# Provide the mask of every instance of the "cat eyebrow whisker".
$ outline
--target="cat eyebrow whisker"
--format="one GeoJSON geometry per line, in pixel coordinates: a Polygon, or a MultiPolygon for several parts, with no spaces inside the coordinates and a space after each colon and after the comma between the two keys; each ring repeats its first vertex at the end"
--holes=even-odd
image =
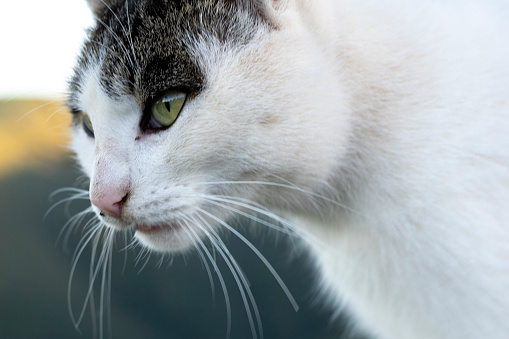
{"type": "MultiPolygon", "coordinates": [[[[106,50],[110,53],[120,61],[122,66],[123,66],[128,73],[130,72],[130,68],[126,65],[124,61],[119,54],[103,43],[95,40],[89,39],[88,41],[92,43],[98,44],[98,45],[106,50]]],[[[127,81],[128,84],[135,85],[129,80],[123,79],[123,81],[127,81]]]]}
{"type": "Polygon", "coordinates": [[[127,19],[128,23],[127,24],[129,29],[128,34],[128,36],[133,54],[133,55],[136,65],[138,68],[139,70],[139,66],[138,62],[134,45],[132,37],[132,33],[130,21],[129,6],[129,1],[126,1],[126,5],[127,19]]]}
{"type": "Polygon", "coordinates": [[[112,28],[105,23],[96,16],[94,16],[97,21],[98,22],[104,26],[110,33],[113,37],[118,43],[129,62],[130,66],[135,69],[135,66],[127,48],[123,42],[118,35],[114,32],[112,28]]]}
{"type": "Polygon", "coordinates": [[[129,12],[128,1],[126,1],[127,15],[128,24],[129,28],[128,32],[125,27],[122,23],[117,15],[107,3],[103,0],[100,1],[106,6],[106,7],[114,16],[117,21],[120,25],[124,33],[124,34],[128,41],[132,50],[136,65],[139,69],[138,61],[137,63],[136,55],[132,38],[129,20],[129,12]]]}
{"type": "Polygon", "coordinates": [[[67,110],[68,109],[67,106],[64,105],[64,106],[56,110],[50,115],[48,117],[46,120],[46,122],[49,122],[51,118],[52,118],[58,113],[64,110],[67,110]]]}
{"type": "Polygon", "coordinates": [[[16,121],[17,122],[19,122],[26,117],[32,113],[44,107],[57,103],[61,102],[60,98],[56,100],[54,100],[46,102],[35,108],[34,108],[20,116],[16,121]]]}

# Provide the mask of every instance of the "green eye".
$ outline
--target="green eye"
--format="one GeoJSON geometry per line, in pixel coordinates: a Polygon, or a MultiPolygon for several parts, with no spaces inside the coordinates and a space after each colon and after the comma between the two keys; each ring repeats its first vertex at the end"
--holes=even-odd
{"type": "Polygon", "coordinates": [[[151,106],[151,112],[153,120],[163,127],[168,127],[174,123],[178,116],[186,100],[187,94],[183,92],[174,90],[170,90],[165,93],[158,99],[153,102],[151,106]]]}
{"type": "Polygon", "coordinates": [[[85,113],[83,113],[82,117],[83,123],[83,127],[87,135],[91,136],[89,137],[94,137],[94,132],[92,124],[89,116],[85,113]]]}

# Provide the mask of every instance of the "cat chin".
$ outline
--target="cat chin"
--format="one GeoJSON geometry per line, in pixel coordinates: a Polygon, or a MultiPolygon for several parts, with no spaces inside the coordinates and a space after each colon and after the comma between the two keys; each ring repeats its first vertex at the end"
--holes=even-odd
{"type": "Polygon", "coordinates": [[[136,228],[135,237],[141,245],[155,252],[181,252],[194,246],[195,242],[190,236],[189,230],[186,232],[180,225],[176,224],[170,225],[155,225],[157,226],[139,225],[136,228]]]}

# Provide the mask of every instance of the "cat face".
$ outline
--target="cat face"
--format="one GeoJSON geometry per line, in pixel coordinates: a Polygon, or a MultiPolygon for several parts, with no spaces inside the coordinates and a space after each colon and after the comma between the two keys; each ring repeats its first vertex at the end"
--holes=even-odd
{"type": "Polygon", "coordinates": [[[291,6],[276,10],[272,1],[252,6],[220,1],[171,1],[153,0],[92,6],[97,16],[96,26],[90,31],[70,85],[69,105],[74,114],[74,135],[72,146],[84,171],[90,178],[90,197],[95,211],[106,226],[119,230],[136,229],[135,236],[142,244],[159,251],[183,250],[203,238],[209,238],[232,216],[269,207],[285,211],[302,210],[305,201],[318,186],[327,184],[347,144],[349,126],[345,96],[326,53],[307,31],[291,6]]]}

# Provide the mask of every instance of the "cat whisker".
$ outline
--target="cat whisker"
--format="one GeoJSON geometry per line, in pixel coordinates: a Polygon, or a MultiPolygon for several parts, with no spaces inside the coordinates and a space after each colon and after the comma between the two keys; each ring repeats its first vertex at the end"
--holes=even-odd
{"type": "Polygon", "coordinates": [[[300,192],[304,194],[309,197],[315,198],[334,205],[348,211],[361,216],[365,216],[365,215],[343,204],[338,201],[324,195],[320,194],[304,189],[292,184],[288,184],[266,181],[229,181],[212,181],[200,183],[198,184],[205,185],[254,185],[271,186],[289,189],[300,192]]]}
{"type": "Polygon", "coordinates": [[[143,248],[138,242],[135,238],[131,237],[131,241],[128,242],[127,239],[127,234],[124,232],[126,239],[125,243],[127,244],[121,249],[119,250],[121,251],[128,252],[126,251],[131,250],[137,247],[140,247],[140,249],[144,249],[143,248]]]}
{"type": "Polygon", "coordinates": [[[68,109],[67,106],[64,106],[60,108],[53,112],[46,120],[46,122],[50,122],[48,121],[52,118],[58,113],[64,110],[67,110],[68,109]]]}
{"type": "Polygon", "coordinates": [[[223,196],[207,195],[202,195],[202,197],[210,203],[233,212],[270,228],[279,232],[289,235],[290,239],[295,238],[302,239],[323,246],[328,246],[321,240],[298,228],[287,220],[262,207],[246,199],[223,196]],[[226,205],[226,204],[230,204],[238,206],[257,213],[274,220],[283,226],[280,226],[259,218],[249,213],[243,211],[237,208],[226,205]]]}
{"type": "Polygon", "coordinates": [[[102,339],[104,334],[104,318],[107,317],[108,326],[111,326],[109,307],[110,303],[111,271],[111,263],[112,249],[114,237],[114,231],[110,229],[106,229],[106,231],[99,232],[95,238],[93,244],[89,276],[89,287],[80,316],[78,320],[78,324],[82,321],[86,308],[87,304],[90,304],[90,309],[93,321],[94,331],[96,333],[96,313],[94,293],[94,284],[99,274],[101,274],[101,288],[99,306],[99,327],[98,331],[100,339],[102,339]],[[98,260],[96,261],[95,259],[98,247],[102,239],[101,250],[98,260]]]}
{"type": "Polygon", "coordinates": [[[196,226],[200,228],[211,241],[213,245],[217,248],[218,252],[225,261],[231,272],[233,277],[236,282],[244,304],[252,332],[252,335],[254,339],[258,338],[258,333],[260,334],[260,338],[263,338],[263,330],[260,315],[253,295],[250,289],[249,284],[244,274],[240,268],[237,262],[229,251],[226,246],[217,233],[200,215],[196,215],[210,231],[209,233],[201,224],[197,223],[196,226]],[[252,307],[257,324],[258,332],[257,334],[251,309],[252,307]]]}
{"type": "Polygon", "coordinates": [[[300,309],[295,299],[284,282],[276,271],[261,252],[246,238],[241,234],[234,228],[219,218],[208,212],[200,208],[199,209],[200,213],[202,213],[206,215],[214,220],[224,227],[236,236],[250,248],[257,256],[267,268],[273,276],[286,295],[292,306],[296,312],[300,309]]]}
{"type": "Polygon", "coordinates": [[[165,255],[161,255],[156,266],[159,270],[161,268],[164,262],[166,257],[165,255]]]}
{"type": "Polygon", "coordinates": [[[59,201],[53,204],[44,215],[44,219],[57,207],[65,203],[66,203],[66,207],[65,210],[68,215],[69,213],[69,205],[72,201],[79,200],[87,200],[89,199],[88,195],[88,191],[77,189],[68,188],[64,189],[60,189],[56,191],[50,196],[50,200],[52,200],[56,195],[61,193],[64,192],[74,192],[74,194],[67,198],[62,199],[59,201]]]}
{"type": "MultiPolygon", "coordinates": [[[[121,272],[121,274],[124,274],[127,264],[127,251],[124,249],[126,249],[128,245],[125,245],[120,251],[124,252],[124,260],[121,272]]],[[[127,232],[123,232],[123,234],[124,244],[128,244],[128,237],[127,232]]]]}
{"type": "Polygon", "coordinates": [[[296,249],[295,239],[301,240],[320,242],[306,232],[297,228],[293,224],[269,211],[262,207],[255,207],[251,206],[249,200],[246,204],[238,202],[246,199],[237,199],[233,197],[221,196],[213,196],[204,198],[210,203],[216,206],[230,211],[238,215],[245,217],[253,222],[266,226],[271,229],[280,233],[288,235],[288,238],[296,249]],[[266,217],[275,221],[275,223],[269,221],[258,217],[250,212],[266,217]],[[229,205],[239,206],[238,209],[229,205]]]}
{"type": "MultiPolygon", "coordinates": [[[[231,334],[231,304],[227,287],[223,276],[217,264],[216,258],[211,254],[207,247],[202,240],[200,236],[198,236],[188,222],[192,223],[197,227],[201,228],[198,221],[193,217],[187,217],[183,216],[187,228],[182,228],[190,238],[197,242],[211,263],[218,278],[220,283],[225,300],[227,323],[226,338],[229,338],[231,334]]],[[[211,241],[213,248],[217,246],[214,239],[209,237],[210,242],[211,241]]]]}
{"type": "MultiPolygon", "coordinates": [[[[215,286],[211,271],[203,252],[202,248],[199,248],[201,247],[197,245],[197,242],[195,238],[190,236],[191,235],[187,234],[190,239],[192,239],[194,246],[196,249],[201,260],[206,270],[209,280],[213,297],[214,300],[215,298],[215,286]]],[[[188,222],[183,215],[181,217],[188,228],[189,226],[188,222]]]]}
{"type": "Polygon", "coordinates": [[[139,265],[140,261],[144,258],[145,258],[145,260],[143,264],[139,270],[137,271],[137,275],[139,275],[147,265],[150,260],[152,253],[150,250],[143,248],[142,248],[135,261],[135,266],[139,265]]]}
{"type": "MultiPolygon", "coordinates": [[[[102,230],[102,226],[100,222],[97,222],[91,230],[87,233],[88,237],[84,236],[82,240],[78,246],[76,251],[73,257],[73,263],[71,269],[69,280],[67,293],[68,295],[68,307],[71,319],[76,329],[79,330],[79,326],[83,317],[82,313],[78,318],[76,318],[72,309],[71,301],[72,289],[72,283],[77,264],[83,252],[92,239],[96,237],[102,230]]],[[[88,301],[88,296],[85,300],[85,307],[88,301]]]]}
{"type": "Polygon", "coordinates": [[[79,186],[86,187],[87,189],[73,188],[74,189],[81,190],[87,192],[88,192],[88,189],[89,182],[90,180],[88,176],[86,175],[82,175],[78,177],[75,180],[76,185],[79,186]]]}
{"type": "Polygon", "coordinates": [[[102,264],[103,268],[102,273],[101,289],[100,302],[100,320],[99,333],[100,339],[104,338],[103,337],[104,329],[104,319],[106,314],[106,322],[108,329],[109,337],[111,337],[111,312],[110,308],[111,292],[111,278],[112,256],[112,250],[114,238],[115,233],[113,229],[109,229],[106,238],[104,246],[106,251],[106,256],[102,264]]]}
{"type": "MultiPolygon", "coordinates": [[[[91,291],[91,295],[88,302],[89,307],[93,333],[93,337],[94,339],[98,337],[98,332],[100,332],[97,323],[96,309],[95,300],[94,289],[92,288],[91,291]]],[[[92,245],[90,261],[89,270],[89,288],[94,286],[94,282],[92,280],[94,269],[94,265],[98,244],[97,240],[99,235],[95,239],[92,245]]],[[[84,306],[88,305],[86,299],[84,302],[84,306]]]]}
{"type": "Polygon", "coordinates": [[[217,206],[228,209],[233,212],[242,216],[243,216],[252,221],[266,226],[280,233],[288,235],[288,239],[296,246],[295,241],[296,239],[310,241],[308,242],[322,243],[321,241],[305,231],[301,229],[288,220],[278,215],[261,205],[249,199],[231,196],[221,195],[211,195],[204,198],[224,199],[223,204],[218,204],[217,206]],[[246,211],[249,211],[275,221],[275,223],[270,222],[267,220],[262,219],[246,211]],[[226,205],[231,204],[238,206],[239,208],[226,205]]]}
{"type": "Polygon", "coordinates": [[[101,221],[96,219],[97,218],[92,218],[87,222],[83,228],[83,232],[79,242],[74,253],[73,254],[72,258],[72,262],[75,263],[77,262],[81,254],[79,251],[83,249],[87,246],[86,240],[88,236],[94,233],[98,234],[103,231],[103,225],[101,221]]]}
{"type": "MultiPolygon", "coordinates": [[[[70,236],[77,227],[83,220],[86,216],[93,213],[92,207],[90,207],[78,213],[68,220],[64,225],[57,238],[56,242],[59,242],[65,230],[65,235],[63,239],[63,243],[64,249],[68,250],[68,244],[70,236]]],[[[84,227],[86,228],[89,223],[96,221],[96,218],[91,218],[84,227]]]]}
{"type": "MultiPolygon", "coordinates": [[[[95,237],[92,247],[91,262],[89,272],[89,292],[88,301],[86,298],[82,311],[83,316],[87,305],[90,305],[90,309],[94,336],[95,339],[99,333],[99,338],[102,339],[104,332],[104,306],[105,300],[107,308],[110,303],[109,295],[104,293],[104,289],[110,284],[111,280],[108,281],[107,270],[108,267],[111,263],[111,255],[113,230],[107,230],[95,237]],[[94,284],[99,272],[101,272],[101,291],[99,303],[99,315],[96,314],[95,298],[94,293],[94,284]],[[101,255],[97,261],[95,261],[97,250],[101,239],[103,239],[101,255]],[[97,315],[99,318],[99,326],[97,326],[97,315]]],[[[106,313],[106,316],[109,317],[109,309],[106,313]]]]}
{"type": "MultiPolygon", "coordinates": [[[[68,192],[88,194],[88,190],[78,188],[74,187],[64,187],[54,191],[50,196],[50,199],[52,199],[57,195],[61,193],[68,192]]],[[[81,176],[84,177],[86,176],[81,176]]]]}

